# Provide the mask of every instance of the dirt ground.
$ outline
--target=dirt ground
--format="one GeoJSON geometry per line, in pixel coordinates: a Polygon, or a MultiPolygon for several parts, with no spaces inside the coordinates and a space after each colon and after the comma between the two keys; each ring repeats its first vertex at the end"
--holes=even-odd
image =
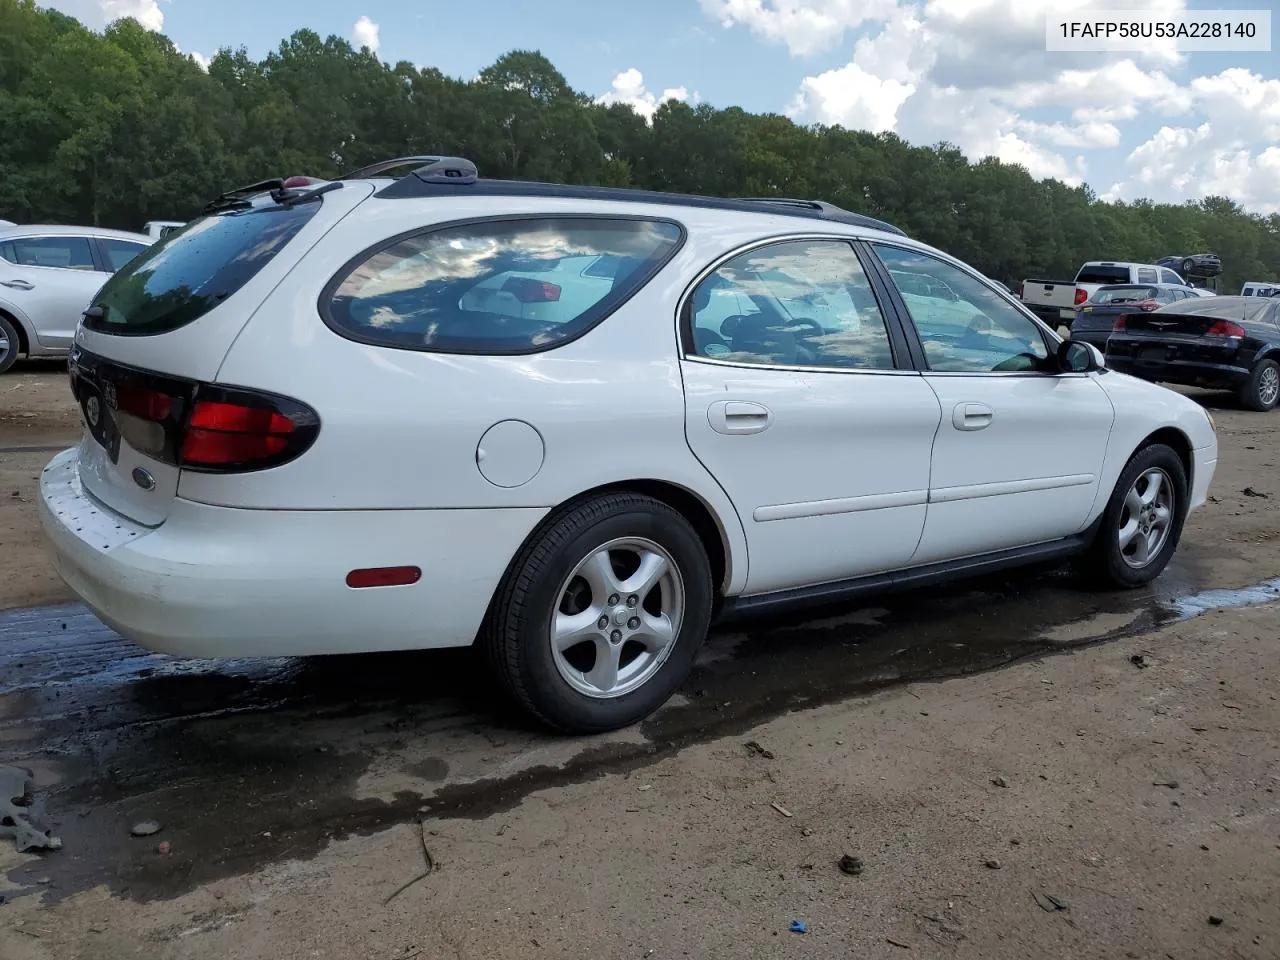
{"type": "MultiPolygon", "coordinates": [[[[1080,595],[1051,578],[914,601],[714,641],[704,675],[652,724],[606,737],[564,741],[493,719],[481,699],[448,700],[466,668],[439,659],[398,661],[397,682],[430,693],[364,693],[360,671],[386,673],[386,660],[338,671],[352,701],[334,705],[308,688],[305,719],[279,705],[295,680],[222,671],[198,683],[186,667],[155,687],[162,662],[92,636],[71,650],[81,616],[68,606],[50,614],[48,632],[69,651],[102,647],[113,665],[135,658],[110,703],[86,700],[73,664],[44,668],[22,647],[5,660],[6,629],[21,630],[23,611],[0,614],[0,761],[32,765],[65,849],[36,857],[0,845],[0,957],[4,960],[198,960],[575,958],[938,957],[975,958],[1280,958],[1280,694],[1277,678],[1280,488],[1275,467],[1280,414],[1249,414],[1212,395],[1196,396],[1213,407],[1223,452],[1210,503],[1188,523],[1178,561],[1151,595],[1120,600],[1080,595]],[[1062,653],[954,662],[949,679],[915,683],[905,663],[915,643],[979,651],[987,637],[1062,653]],[[858,666],[875,692],[818,696],[861,649],[878,643],[887,656],[858,666]],[[164,822],[160,835],[130,841],[127,824],[145,816],[164,822]],[[670,715],[687,717],[679,736],[666,734],[670,715]],[[861,861],[855,876],[838,868],[844,854],[861,861]]],[[[0,607],[66,600],[48,564],[32,510],[35,477],[53,449],[78,438],[63,374],[56,370],[0,376],[0,607]]]]}
{"type": "Polygon", "coordinates": [[[41,469],[56,452],[79,441],[81,429],[78,411],[71,397],[64,363],[26,363],[0,377],[0,609],[51,603],[69,599],[72,595],[55,573],[40,531],[35,510],[36,486],[41,469]]]}

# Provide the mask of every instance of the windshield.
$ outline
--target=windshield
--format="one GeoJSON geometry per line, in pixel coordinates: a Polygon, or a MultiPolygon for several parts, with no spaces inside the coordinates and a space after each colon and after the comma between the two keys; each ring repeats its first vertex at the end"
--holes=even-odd
{"type": "Polygon", "coordinates": [[[1101,304],[1108,303],[1124,303],[1155,299],[1159,291],[1153,286],[1133,286],[1119,286],[1105,287],[1098,290],[1091,299],[1095,303],[1101,304]]]}
{"type": "Polygon", "coordinates": [[[109,279],[93,302],[98,311],[89,311],[84,320],[85,328],[109,334],[150,335],[171,331],[187,325],[233,295],[264,267],[314,215],[320,204],[306,203],[288,207],[268,206],[233,210],[199,218],[159,240],[109,279]]]}
{"type": "Polygon", "coordinates": [[[1130,280],[1130,272],[1128,267],[1116,266],[1087,265],[1082,267],[1076,278],[1076,283],[1099,284],[1111,284],[1124,283],[1130,280]]]}

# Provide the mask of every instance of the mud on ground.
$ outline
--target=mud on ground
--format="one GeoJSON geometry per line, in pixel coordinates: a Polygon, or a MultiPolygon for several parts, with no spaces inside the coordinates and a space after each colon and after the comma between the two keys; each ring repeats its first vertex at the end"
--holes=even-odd
{"type": "MultiPolygon", "coordinates": [[[[1244,413],[1211,396],[1223,451],[1212,500],[1188,525],[1178,560],[1150,591],[1096,596],[1059,571],[1032,572],[886,600],[875,607],[748,624],[713,635],[682,694],[645,725],[601,738],[553,739],[499,706],[467,653],[219,663],[167,661],[121,641],[75,604],[0,612],[0,760],[35,768],[38,810],[66,841],[59,853],[23,857],[0,845],[0,959],[11,960],[490,957],[1071,957],[1280,958],[1280,709],[1277,667],[1280,483],[1274,480],[1280,416],[1244,413]],[[158,835],[134,839],[129,827],[148,818],[161,823],[158,835]],[[861,874],[843,874],[836,863],[844,854],[861,860],[861,874]]],[[[13,453],[14,446],[61,447],[79,436],[61,371],[0,377],[0,604],[14,608],[67,598],[47,564],[29,500],[48,452],[13,453]]]]}

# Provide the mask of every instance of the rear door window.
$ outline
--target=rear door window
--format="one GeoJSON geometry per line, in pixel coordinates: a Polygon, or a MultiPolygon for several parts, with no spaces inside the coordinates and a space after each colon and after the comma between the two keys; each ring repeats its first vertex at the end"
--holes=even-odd
{"type": "Polygon", "coordinates": [[[1147,268],[1141,267],[1137,269],[1137,281],[1140,283],[1156,283],[1158,278],[1157,271],[1153,268],[1147,268]]]}
{"type": "Polygon", "coordinates": [[[549,349],[579,337],[632,297],[671,258],[682,242],[683,230],[671,221],[591,217],[548,217],[472,222],[440,227],[399,239],[356,260],[331,281],[321,299],[321,315],[334,331],[356,341],[397,348],[448,353],[483,354],[522,354],[549,349]]]}
{"type": "Polygon", "coordinates": [[[102,288],[93,305],[101,308],[100,315],[88,314],[83,322],[87,329],[118,335],[151,335],[171,331],[189,324],[232,295],[268,264],[315,214],[320,203],[302,203],[291,207],[267,206],[231,210],[197,219],[178,232],[171,234],[127,262],[102,288]]]}
{"type": "Polygon", "coordinates": [[[95,267],[88,237],[68,236],[15,238],[0,245],[0,256],[11,263],[23,266],[57,268],[94,271],[95,267]]]}

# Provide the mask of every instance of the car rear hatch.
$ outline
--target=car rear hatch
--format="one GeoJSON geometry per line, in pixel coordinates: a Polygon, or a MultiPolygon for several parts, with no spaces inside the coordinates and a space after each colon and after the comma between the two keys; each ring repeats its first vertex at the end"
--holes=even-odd
{"type": "Polygon", "coordinates": [[[79,452],[79,474],[85,489],[105,506],[142,525],[157,526],[167,519],[182,469],[224,472],[267,468],[296,456],[312,442],[319,425],[311,409],[288,398],[216,384],[217,373],[233,342],[264,300],[316,242],[373,191],[370,183],[336,183],[287,191],[278,180],[256,192],[219,198],[202,216],[161,240],[115,274],[98,293],[78,328],[69,363],[70,382],[86,428],[79,452]]]}

